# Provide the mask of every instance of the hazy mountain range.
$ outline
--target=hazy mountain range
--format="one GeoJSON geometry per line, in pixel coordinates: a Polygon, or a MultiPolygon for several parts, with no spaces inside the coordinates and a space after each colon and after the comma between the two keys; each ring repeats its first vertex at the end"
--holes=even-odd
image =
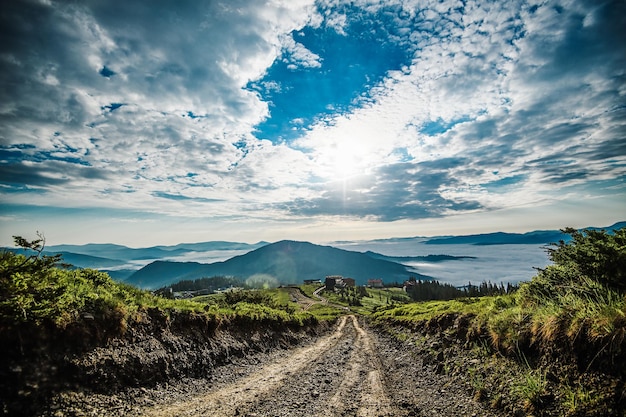
{"type": "MultiPolygon", "coordinates": [[[[197,243],[186,243],[170,246],[156,246],[145,248],[129,248],[125,246],[112,244],[60,245],[46,247],[45,254],[62,253],[63,261],[78,267],[99,269],[110,273],[112,277],[145,288],[158,288],[181,280],[222,275],[235,277],[245,280],[267,280],[282,284],[295,284],[307,279],[323,279],[328,275],[341,275],[354,278],[361,285],[371,278],[382,278],[385,282],[402,281],[412,276],[429,280],[434,274],[423,274],[416,265],[426,263],[431,265],[474,260],[477,256],[453,255],[438,253],[416,256],[385,255],[368,250],[364,252],[353,251],[330,246],[316,245],[308,242],[282,241],[274,243],[260,242],[253,244],[235,242],[212,241],[197,243]]],[[[463,245],[544,245],[570,237],[557,230],[546,230],[521,234],[501,232],[475,235],[378,239],[370,242],[380,245],[432,245],[433,250],[456,247],[463,245]]],[[[626,221],[602,229],[611,230],[626,227],[626,221]]],[[[345,247],[347,242],[335,242],[345,247]]]]}

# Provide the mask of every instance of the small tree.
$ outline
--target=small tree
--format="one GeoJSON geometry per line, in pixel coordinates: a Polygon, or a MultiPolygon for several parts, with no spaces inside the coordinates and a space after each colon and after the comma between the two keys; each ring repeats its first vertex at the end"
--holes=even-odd
{"type": "Polygon", "coordinates": [[[555,263],[543,269],[538,269],[539,273],[529,282],[522,285],[520,293],[521,298],[524,302],[541,303],[567,293],[593,298],[602,297],[606,292],[613,291],[622,294],[626,292],[626,228],[616,230],[612,233],[602,230],[585,230],[581,232],[571,228],[567,228],[562,231],[569,234],[573,237],[569,242],[562,241],[547,248],[550,259],[555,263]]]}
{"type": "Polygon", "coordinates": [[[45,246],[45,238],[37,231],[38,240],[29,241],[19,236],[14,236],[15,245],[25,250],[26,254],[15,254],[10,251],[3,251],[0,255],[0,320],[11,323],[26,321],[33,316],[32,312],[36,310],[38,313],[50,310],[50,305],[46,304],[45,300],[54,300],[63,293],[64,289],[59,287],[50,286],[51,277],[55,275],[55,267],[61,259],[61,255],[46,256],[42,254],[45,246]]]}
{"type": "Polygon", "coordinates": [[[612,289],[622,292],[626,291],[626,228],[618,229],[611,234],[603,230],[586,230],[581,232],[572,228],[567,228],[562,231],[572,236],[572,240],[566,243],[562,240],[548,249],[549,256],[554,263],[571,269],[579,275],[585,276],[612,289]]]}
{"type": "Polygon", "coordinates": [[[50,256],[42,254],[45,246],[45,237],[39,232],[37,232],[38,239],[30,241],[20,236],[13,236],[14,241],[16,246],[26,250],[25,256],[14,256],[9,252],[5,252],[1,254],[2,260],[0,263],[0,278],[7,279],[12,275],[16,273],[27,273],[31,274],[40,273],[47,271],[60,263],[62,255],[58,254],[50,256]]]}

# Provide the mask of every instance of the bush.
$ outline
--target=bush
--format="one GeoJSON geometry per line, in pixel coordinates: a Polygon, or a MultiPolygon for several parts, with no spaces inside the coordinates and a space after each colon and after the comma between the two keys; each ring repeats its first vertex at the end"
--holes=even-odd
{"type": "Polygon", "coordinates": [[[573,282],[571,277],[577,275],[579,283],[582,277],[587,277],[613,290],[624,292],[626,288],[626,227],[610,233],[603,230],[587,230],[580,232],[570,227],[562,231],[571,235],[573,239],[569,242],[562,241],[547,250],[551,260],[557,265],[566,268],[568,281],[573,282]]]}

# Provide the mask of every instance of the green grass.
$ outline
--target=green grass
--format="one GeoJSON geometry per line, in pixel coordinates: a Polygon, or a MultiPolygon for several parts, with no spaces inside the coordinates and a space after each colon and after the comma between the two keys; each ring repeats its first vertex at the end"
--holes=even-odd
{"type": "MultiPolygon", "coordinates": [[[[603,295],[590,296],[584,293],[564,292],[553,294],[529,303],[523,285],[522,290],[516,294],[503,296],[414,303],[377,310],[371,316],[374,322],[415,327],[429,328],[429,323],[438,323],[445,315],[452,315],[452,321],[448,320],[444,330],[433,325],[430,331],[459,332],[459,327],[453,321],[460,317],[467,318],[465,340],[479,345],[481,350],[490,355],[496,353],[517,361],[520,370],[517,376],[506,383],[508,392],[528,410],[537,410],[544,406],[545,395],[553,391],[557,393],[555,406],[572,413],[582,410],[592,410],[602,405],[609,408],[614,394],[604,392],[600,394],[597,389],[584,386],[567,387],[571,378],[563,375],[549,390],[547,375],[552,373],[551,366],[562,366],[550,359],[546,364],[538,359],[544,351],[549,358],[556,351],[562,351],[564,356],[579,356],[580,372],[585,373],[589,367],[599,364],[618,363],[626,333],[626,298],[606,288],[603,295]],[[535,356],[532,365],[526,359],[525,352],[535,356]]],[[[472,373],[470,380],[477,395],[484,396],[483,382],[472,373]]],[[[603,372],[612,372],[605,366],[603,372]]]]}
{"type": "Polygon", "coordinates": [[[343,297],[341,293],[337,290],[334,292],[323,291],[321,295],[332,303],[347,307],[351,312],[363,315],[369,315],[373,312],[383,308],[389,308],[410,301],[410,297],[400,288],[384,288],[380,289],[366,288],[367,296],[359,297],[359,301],[361,305],[351,305],[350,301],[353,293],[346,292],[343,297]]]}
{"type": "Polygon", "coordinates": [[[320,285],[316,285],[306,284],[304,285],[300,285],[299,287],[303,292],[304,294],[310,298],[315,299],[317,298],[313,295],[314,291],[320,288],[320,285]]]}
{"type": "Polygon", "coordinates": [[[521,342],[540,344],[548,344],[569,340],[573,344],[575,339],[582,336],[589,342],[603,341],[616,337],[622,340],[626,332],[626,297],[613,294],[601,301],[571,294],[559,295],[531,305],[525,302],[522,294],[493,297],[470,298],[448,301],[435,301],[415,303],[380,309],[371,315],[375,322],[391,322],[410,325],[435,320],[445,314],[464,315],[473,315],[470,330],[481,335],[487,335],[494,349],[513,353],[521,342]]]}
{"type": "Polygon", "coordinates": [[[339,317],[346,314],[346,311],[330,305],[322,303],[317,303],[319,304],[314,304],[306,311],[316,317],[320,321],[333,321],[339,317]]]}
{"type": "MultiPolygon", "coordinates": [[[[181,300],[167,299],[129,285],[114,281],[105,273],[89,269],[68,270],[55,267],[44,258],[26,257],[3,251],[0,258],[0,326],[18,326],[25,323],[40,324],[51,323],[60,328],[80,322],[85,314],[95,319],[118,324],[119,329],[124,330],[129,322],[141,320],[141,315],[150,309],[160,309],[168,316],[173,311],[201,315],[218,322],[225,321],[271,322],[301,326],[313,323],[318,319],[314,314],[302,311],[289,299],[289,294],[281,289],[255,291],[200,297],[194,300],[181,300]]],[[[324,312],[323,316],[329,316],[330,312],[324,312]]]]}
{"type": "Polygon", "coordinates": [[[416,323],[430,320],[447,313],[470,314],[478,315],[487,311],[491,311],[497,309],[494,305],[495,299],[500,297],[483,297],[481,298],[467,298],[448,301],[432,301],[411,303],[399,306],[384,306],[373,313],[372,318],[376,321],[391,321],[403,323],[416,323]]]}

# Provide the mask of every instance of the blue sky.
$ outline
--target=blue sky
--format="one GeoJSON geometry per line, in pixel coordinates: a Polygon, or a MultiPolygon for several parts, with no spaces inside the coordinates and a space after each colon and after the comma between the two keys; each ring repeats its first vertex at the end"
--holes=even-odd
{"type": "Polygon", "coordinates": [[[36,230],[44,233],[49,243],[115,242],[132,246],[213,240],[248,241],[294,239],[324,242],[333,240],[511,231],[609,225],[626,217],[626,4],[622,1],[426,1],[191,1],[71,2],[47,0],[3,1],[0,16],[0,244],[11,244],[11,235],[34,236],[36,230]]]}

